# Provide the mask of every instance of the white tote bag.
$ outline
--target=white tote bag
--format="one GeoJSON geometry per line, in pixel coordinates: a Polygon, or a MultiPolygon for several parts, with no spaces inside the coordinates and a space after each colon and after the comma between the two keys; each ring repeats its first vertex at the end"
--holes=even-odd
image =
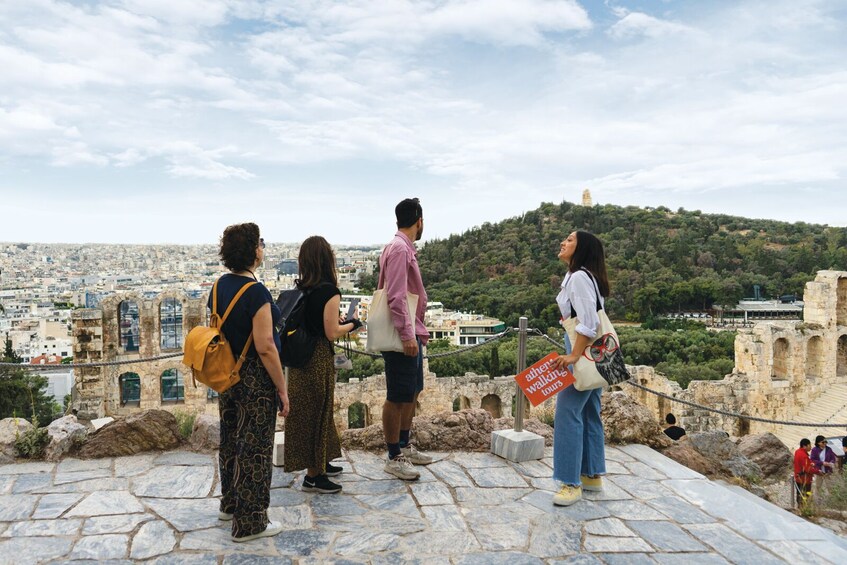
{"type": "MultiPolygon", "coordinates": [[[[588,270],[584,269],[594,283],[595,291],[597,295],[596,306],[599,319],[599,327],[594,341],[586,347],[574,365],[573,373],[575,378],[574,388],[581,391],[607,387],[619,384],[631,378],[625,366],[619,340],[618,335],[601,304],[599,297],[599,289],[593,275],[588,270]]],[[[576,344],[577,335],[576,328],[579,321],[572,306],[572,315],[564,321],[564,326],[571,344],[576,344]]]]}
{"type": "MultiPolygon", "coordinates": [[[[367,325],[367,335],[366,352],[377,353],[384,351],[390,351],[403,352],[403,346],[401,338],[394,325],[392,316],[384,290],[380,289],[374,292],[373,298],[368,310],[367,325]]],[[[419,297],[415,294],[407,293],[407,304],[409,317],[415,330],[416,311],[419,297]]]]}

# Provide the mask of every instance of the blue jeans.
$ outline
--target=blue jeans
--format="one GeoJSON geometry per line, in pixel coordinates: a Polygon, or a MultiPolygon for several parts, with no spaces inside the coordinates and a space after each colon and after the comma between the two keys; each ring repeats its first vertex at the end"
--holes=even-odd
{"type": "MultiPolygon", "coordinates": [[[[554,450],[553,455],[554,465],[553,478],[565,484],[575,486],[580,485],[580,475],[601,475],[606,473],[603,424],[600,416],[602,388],[585,391],[578,391],[571,385],[557,395],[553,444],[554,450]]],[[[565,348],[570,354],[571,344],[565,335],[565,348]]]]}

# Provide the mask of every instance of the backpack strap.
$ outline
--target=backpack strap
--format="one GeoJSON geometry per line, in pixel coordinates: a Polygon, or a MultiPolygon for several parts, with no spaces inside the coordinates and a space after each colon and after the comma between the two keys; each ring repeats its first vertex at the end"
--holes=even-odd
{"type": "MultiPolygon", "coordinates": [[[[220,320],[220,327],[222,328],[226,320],[236,304],[243,295],[249,288],[257,283],[255,280],[242,286],[231,301],[226,310],[223,316],[220,320]]],[[[253,342],[253,332],[251,331],[239,357],[238,358],[231,374],[238,374],[242,365],[245,360],[248,351],[253,342]]],[[[217,289],[218,279],[215,283],[213,289],[213,315],[217,315],[217,289]]]]}

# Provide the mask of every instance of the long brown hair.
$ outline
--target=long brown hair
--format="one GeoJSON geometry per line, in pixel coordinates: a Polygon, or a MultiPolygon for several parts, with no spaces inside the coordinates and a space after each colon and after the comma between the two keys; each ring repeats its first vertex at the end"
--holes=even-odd
{"type": "Polygon", "coordinates": [[[584,268],[591,272],[597,281],[601,295],[605,297],[609,297],[610,289],[605,262],[605,256],[602,242],[594,235],[589,232],[580,230],[576,231],[577,243],[576,249],[568,264],[568,270],[572,273],[584,268]]]}
{"type": "Polygon", "coordinates": [[[322,282],[330,282],[337,287],[336,264],[335,255],[329,243],[322,236],[311,236],[302,243],[298,256],[299,277],[295,282],[298,288],[303,289],[314,287],[322,282]]]}

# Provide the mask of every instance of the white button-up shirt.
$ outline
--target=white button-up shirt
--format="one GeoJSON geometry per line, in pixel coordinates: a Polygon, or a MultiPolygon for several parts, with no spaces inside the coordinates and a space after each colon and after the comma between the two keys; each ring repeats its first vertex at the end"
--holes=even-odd
{"type": "Polygon", "coordinates": [[[597,300],[599,296],[601,306],[604,306],[604,299],[600,294],[599,288],[589,275],[583,269],[573,273],[569,273],[565,276],[561,285],[561,290],[556,299],[563,319],[571,318],[571,305],[575,311],[579,322],[575,328],[577,332],[592,339],[596,337],[600,321],[597,312],[597,300]]]}

